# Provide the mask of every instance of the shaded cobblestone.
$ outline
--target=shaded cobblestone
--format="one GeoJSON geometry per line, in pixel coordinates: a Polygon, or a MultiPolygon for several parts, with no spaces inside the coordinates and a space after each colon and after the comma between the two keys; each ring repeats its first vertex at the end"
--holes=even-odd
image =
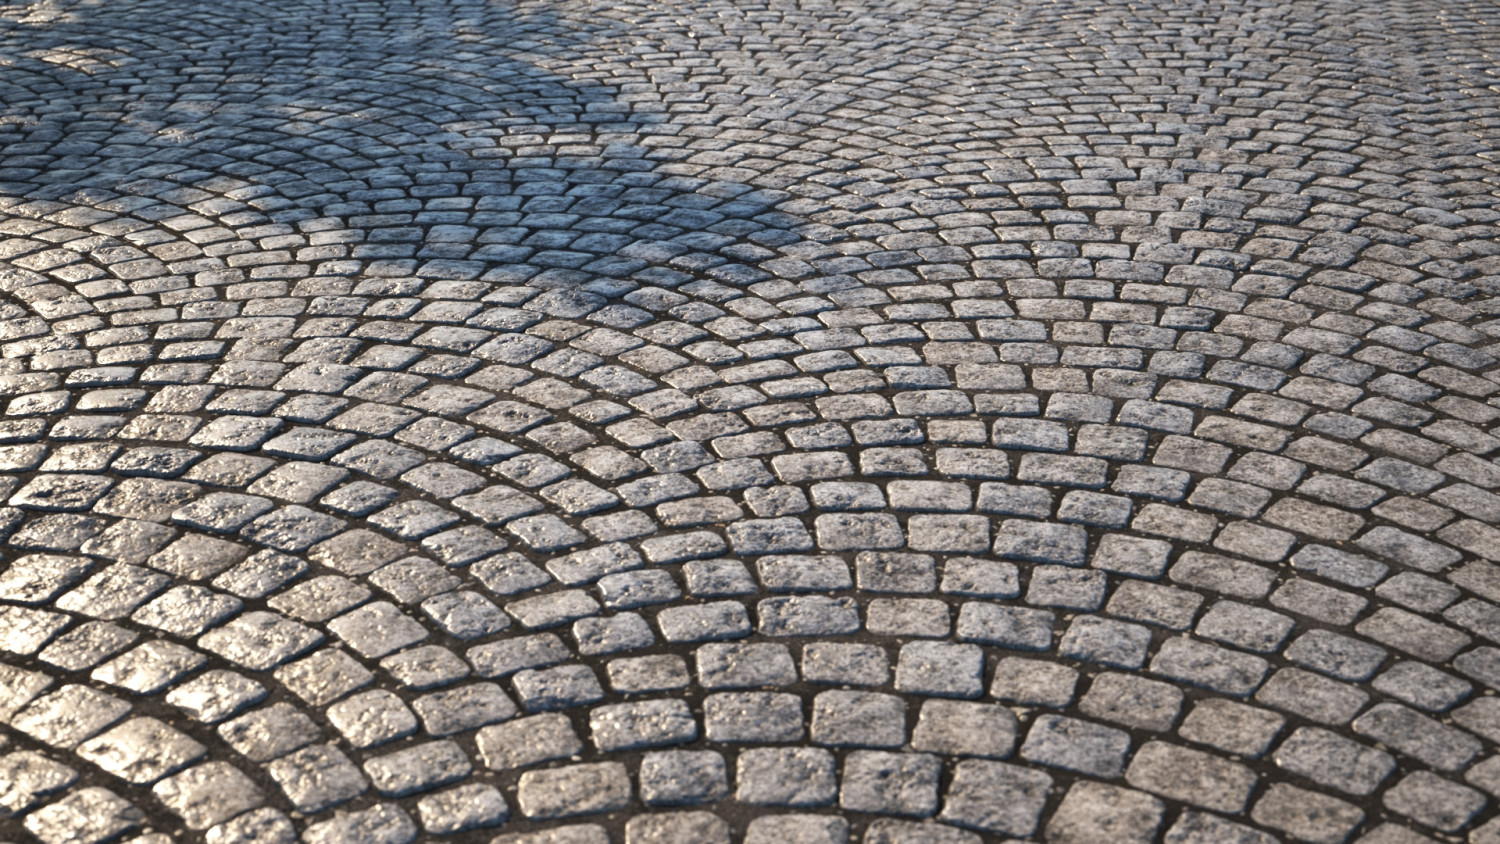
{"type": "Polygon", "coordinates": [[[553,3],[282,4],[272,17],[173,0],[17,5],[0,12],[0,400],[0,798],[7,839],[158,844],[187,830],[211,842],[400,842],[451,834],[502,842],[968,842],[996,837],[1064,842],[1490,841],[1500,682],[1500,409],[1493,15],[1481,5],[1037,6],[1018,11],[958,0],[922,4],[553,3]]]}

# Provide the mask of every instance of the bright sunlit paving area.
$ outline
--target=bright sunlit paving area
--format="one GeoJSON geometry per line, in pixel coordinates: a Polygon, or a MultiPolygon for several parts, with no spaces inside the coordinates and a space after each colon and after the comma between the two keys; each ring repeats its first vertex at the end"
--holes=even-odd
{"type": "Polygon", "coordinates": [[[1500,844],[1500,5],[1496,1],[950,0],[24,0],[0,6],[0,842],[48,844],[1500,844]]]}

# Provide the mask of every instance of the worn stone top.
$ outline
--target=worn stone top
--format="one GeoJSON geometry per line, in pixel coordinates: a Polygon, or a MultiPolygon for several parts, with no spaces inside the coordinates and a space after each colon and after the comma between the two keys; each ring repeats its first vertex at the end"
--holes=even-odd
{"type": "Polygon", "coordinates": [[[1061,2],[298,0],[263,5],[175,0],[38,0],[0,8],[0,841],[361,844],[438,840],[526,844],[1432,843],[1498,844],[1500,783],[1500,209],[1500,18],[1492,4],[1061,2]]]}

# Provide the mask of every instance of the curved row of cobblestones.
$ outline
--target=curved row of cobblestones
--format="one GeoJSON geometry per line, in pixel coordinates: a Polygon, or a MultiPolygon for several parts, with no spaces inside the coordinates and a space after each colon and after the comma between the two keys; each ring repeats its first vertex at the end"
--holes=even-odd
{"type": "Polygon", "coordinates": [[[133,1],[0,6],[0,376],[4,551],[0,611],[0,832],[20,840],[404,842],[423,835],[500,842],[1051,842],[1496,842],[1500,784],[1500,512],[1497,422],[1496,40],[1493,4],[1061,4],[621,3],[307,2],[271,8],[133,1]]]}

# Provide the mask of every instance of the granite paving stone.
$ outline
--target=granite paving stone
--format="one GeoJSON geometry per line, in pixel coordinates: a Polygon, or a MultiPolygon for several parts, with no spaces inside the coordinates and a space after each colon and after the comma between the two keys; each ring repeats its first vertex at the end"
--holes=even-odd
{"type": "Polygon", "coordinates": [[[689,844],[696,841],[705,844],[727,844],[731,840],[729,823],[711,812],[686,811],[645,814],[634,817],[625,825],[625,839],[628,844],[643,844],[647,842],[661,842],[665,844],[689,844]]]}
{"type": "Polygon", "coordinates": [[[223,723],[217,729],[219,736],[238,752],[254,762],[266,762],[316,741],[323,735],[317,723],[293,706],[285,703],[275,703],[223,723]]]}
{"type": "Polygon", "coordinates": [[[1253,807],[1250,817],[1253,821],[1301,840],[1320,844],[1346,841],[1349,835],[1364,819],[1364,813],[1351,803],[1284,783],[1274,783],[1253,807]]]}
{"type": "Polygon", "coordinates": [[[1045,803],[1053,785],[1052,777],[1039,771],[1008,763],[979,760],[964,760],[954,767],[953,779],[944,797],[943,806],[938,818],[954,825],[987,833],[1014,836],[1029,836],[1037,829],[1045,803]]]}
{"type": "Polygon", "coordinates": [[[0,804],[6,841],[393,842],[450,836],[510,844],[789,842],[1351,842],[1494,841],[1500,674],[1500,229],[1493,62],[1500,20],[1484,3],[1091,4],[869,3],[610,2],[285,2],[271,15],[181,0],[69,4],[24,0],[0,11],[0,542],[0,804]]]}
{"type": "Polygon", "coordinates": [[[157,783],[153,790],[157,797],[182,819],[189,829],[206,829],[262,805],[264,797],[254,782],[238,769],[224,762],[214,761],[184,771],[157,783]]]}
{"type": "Polygon", "coordinates": [[[521,811],[529,817],[548,819],[617,810],[628,804],[632,793],[631,782],[624,765],[616,762],[574,765],[523,774],[519,783],[517,798],[521,811]]]}
{"type": "Polygon", "coordinates": [[[430,833],[441,835],[462,832],[474,829],[501,825],[510,817],[509,808],[501,792],[493,786],[482,783],[470,783],[425,796],[418,801],[417,806],[423,829],[430,833]]]}
{"type": "Polygon", "coordinates": [[[1046,826],[1047,841],[1071,844],[1091,841],[1148,842],[1154,840],[1164,814],[1164,805],[1151,796],[1138,791],[1100,783],[1084,781],[1071,786],[1046,826]]]}
{"type": "Polygon", "coordinates": [[[368,787],[367,782],[358,769],[341,751],[331,745],[313,745],[281,758],[269,764],[266,769],[272,779],[280,786],[286,797],[301,812],[316,812],[345,802],[363,793],[368,787]]]}
{"type": "Polygon", "coordinates": [[[712,803],[722,799],[728,795],[727,770],[723,756],[713,751],[657,751],[643,757],[639,773],[642,802],[655,806],[667,806],[712,803]]]}
{"type": "Polygon", "coordinates": [[[376,790],[384,795],[398,797],[432,789],[465,778],[473,767],[460,747],[452,741],[441,740],[412,746],[369,759],[364,763],[363,768],[376,790]]]}

